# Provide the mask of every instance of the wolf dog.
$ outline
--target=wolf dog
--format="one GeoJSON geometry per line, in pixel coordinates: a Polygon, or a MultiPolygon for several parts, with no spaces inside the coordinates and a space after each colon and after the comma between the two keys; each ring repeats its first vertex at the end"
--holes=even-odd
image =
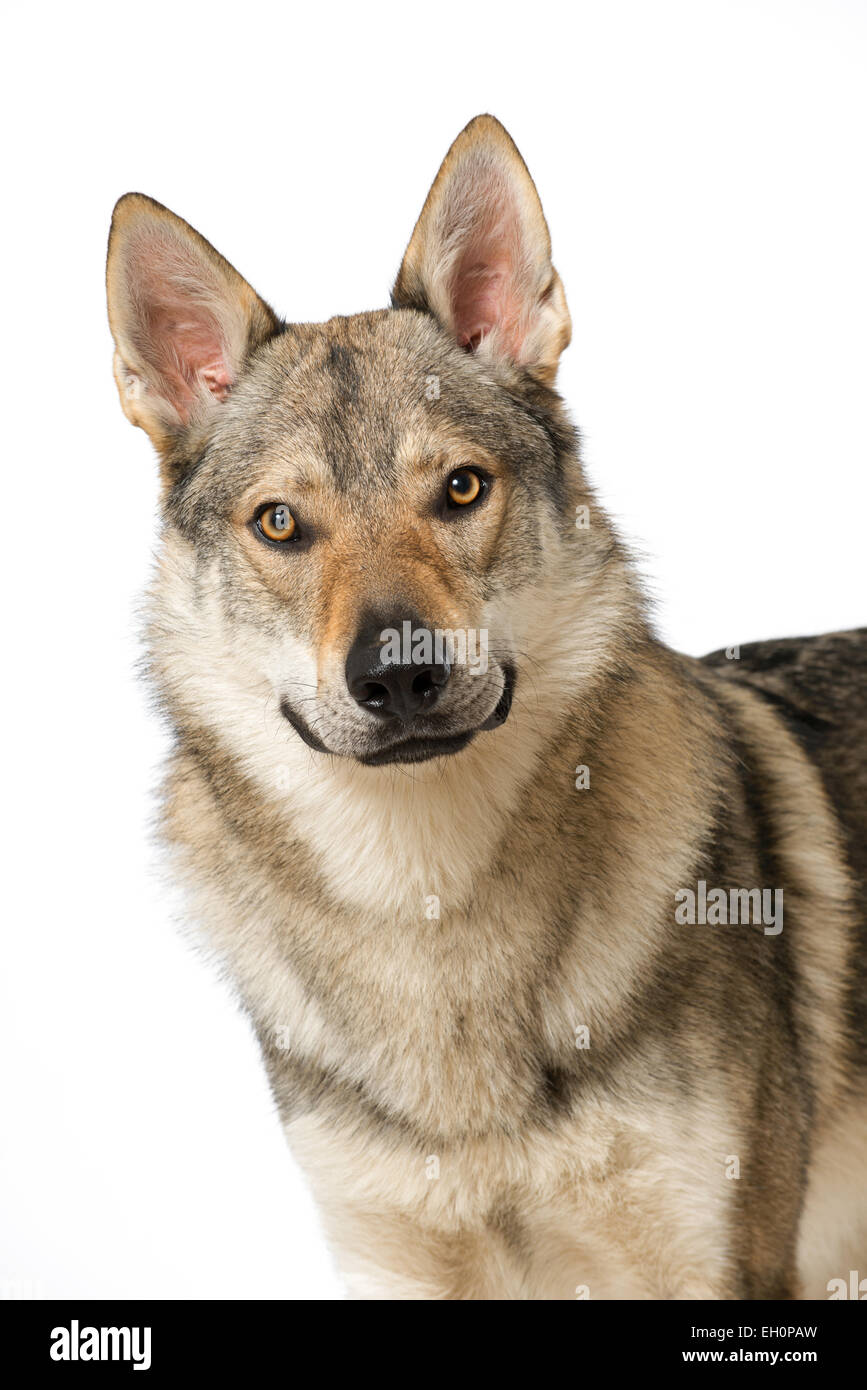
{"type": "Polygon", "coordinates": [[[867,1265],[867,755],[867,630],[754,643],[699,659],[674,653],[656,636],[635,565],[584,476],[577,434],[554,383],[572,329],[538,193],[516,146],[496,118],[481,115],[455,139],[425,200],[386,307],[317,324],[285,322],[191,226],[147,196],[129,193],[114,208],[106,270],[115,377],[125,415],[150,435],[161,465],[161,546],[147,609],[147,666],[174,739],[161,800],[163,837],[193,931],[230,981],[256,1033],[285,1135],[310,1184],[348,1296],[363,1299],[820,1299],[867,1265]]]}

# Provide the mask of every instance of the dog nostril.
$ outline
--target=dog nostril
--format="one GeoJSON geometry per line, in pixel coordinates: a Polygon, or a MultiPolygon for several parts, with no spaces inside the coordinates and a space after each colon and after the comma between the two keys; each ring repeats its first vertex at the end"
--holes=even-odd
{"type": "Polygon", "coordinates": [[[437,694],[448,683],[452,669],[448,663],[424,668],[412,679],[411,688],[414,693],[425,699],[437,694]]]}
{"type": "Polygon", "coordinates": [[[386,705],[388,698],[388,692],[385,686],[379,683],[366,682],[361,689],[356,691],[355,696],[357,701],[373,708],[381,708],[386,705]]]}
{"type": "Polygon", "coordinates": [[[428,671],[423,671],[414,678],[412,682],[412,691],[423,698],[428,697],[430,693],[436,689],[436,685],[433,679],[432,674],[428,671]]]}

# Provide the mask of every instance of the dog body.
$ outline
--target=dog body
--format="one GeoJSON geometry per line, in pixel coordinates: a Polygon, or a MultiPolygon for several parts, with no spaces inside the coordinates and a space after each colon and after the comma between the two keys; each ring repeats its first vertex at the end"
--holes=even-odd
{"type": "Polygon", "coordinates": [[[389,309],[312,326],[286,326],[194,231],[152,201],[130,194],[115,210],[108,276],[116,376],[126,414],[150,433],[163,459],[164,529],[147,635],[152,675],[177,739],[165,786],[164,830],[195,926],[233,984],[256,1029],[288,1140],[307,1173],[345,1279],[355,1296],[378,1298],[754,1298],[824,1296],[828,1280],[867,1268],[865,981],[867,642],[864,633],[759,645],[697,661],[670,652],[654,637],[631,562],[583,477],[575,434],[552,384],[570,321],[535,188],[506,132],[486,116],[470,124],[448,154],[411,240],[389,309]],[[476,667],[429,655],[383,664],[382,635],[407,623],[413,632],[486,633],[488,661],[476,667]],[[748,921],[719,917],[722,896],[763,910],[748,921]],[[690,923],[678,909],[701,893],[717,909],[690,923]]]}

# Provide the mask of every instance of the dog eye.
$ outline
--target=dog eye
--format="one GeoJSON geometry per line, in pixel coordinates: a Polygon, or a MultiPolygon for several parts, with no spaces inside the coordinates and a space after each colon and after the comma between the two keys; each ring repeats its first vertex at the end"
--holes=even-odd
{"type": "Polygon", "coordinates": [[[467,507],[480,499],[485,489],[485,483],[478,473],[470,469],[463,469],[455,472],[450,476],[447,487],[448,504],[453,507],[467,507]]]}
{"type": "Polygon", "coordinates": [[[260,512],[256,520],[256,525],[260,533],[268,540],[274,542],[285,542],[291,540],[296,532],[296,521],[285,504],[279,503],[270,505],[260,512]]]}

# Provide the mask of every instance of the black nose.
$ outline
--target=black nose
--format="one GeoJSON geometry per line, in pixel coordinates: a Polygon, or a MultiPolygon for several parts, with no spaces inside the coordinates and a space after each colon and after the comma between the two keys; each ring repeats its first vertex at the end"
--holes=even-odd
{"type": "Polygon", "coordinates": [[[402,633],[405,623],[398,621],[376,625],[375,635],[368,626],[356,639],[346,659],[345,674],[348,690],[359,705],[382,717],[389,718],[395,717],[406,723],[433,708],[443,687],[447,684],[451,671],[447,660],[425,664],[402,659],[411,655],[411,643],[403,641],[400,661],[382,658],[389,651],[380,639],[380,634],[387,629],[402,633]]]}

